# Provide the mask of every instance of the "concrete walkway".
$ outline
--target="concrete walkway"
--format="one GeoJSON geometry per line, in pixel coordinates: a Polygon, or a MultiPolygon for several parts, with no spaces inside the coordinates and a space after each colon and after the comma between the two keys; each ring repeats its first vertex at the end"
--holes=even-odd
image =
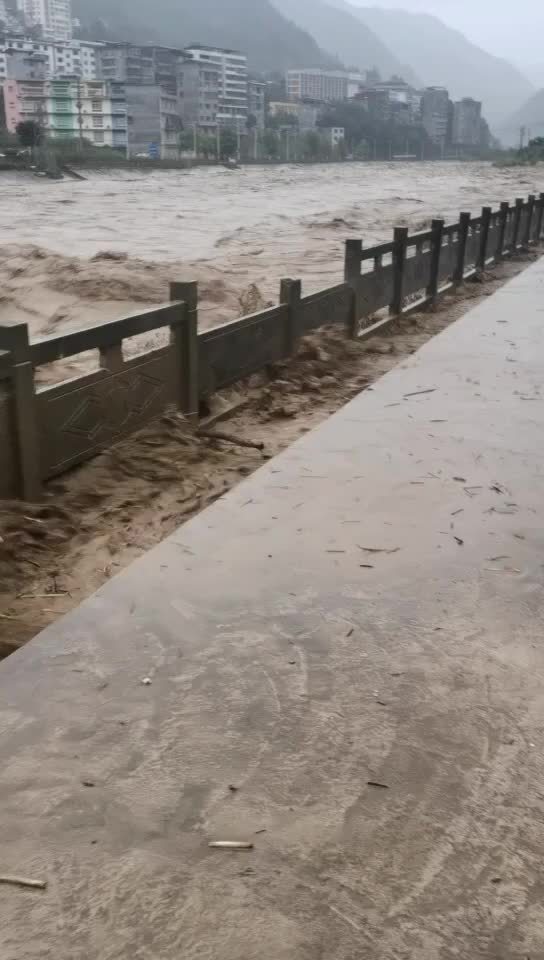
{"type": "Polygon", "coordinates": [[[0,956],[3,960],[403,960],[501,960],[544,957],[544,604],[544,266],[542,260],[166,541],[0,667],[1,728],[0,769],[1,872],[48,879],[46,892],[1,887],[0,956]],[[251,840],[252,851],[209,850],[208,840],[251,840]]]}

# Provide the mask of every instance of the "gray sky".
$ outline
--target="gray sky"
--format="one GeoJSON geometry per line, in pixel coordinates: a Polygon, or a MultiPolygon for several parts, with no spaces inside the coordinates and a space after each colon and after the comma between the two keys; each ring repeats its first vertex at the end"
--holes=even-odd
{"type": "Polygon", "coordinates": [[[402,8],[420,12],[432,13],[463,32],[474,42],[491,52],[517,63],[537,64],[544,63],[544,0],[350,0],[354,5],[402,8]]]}

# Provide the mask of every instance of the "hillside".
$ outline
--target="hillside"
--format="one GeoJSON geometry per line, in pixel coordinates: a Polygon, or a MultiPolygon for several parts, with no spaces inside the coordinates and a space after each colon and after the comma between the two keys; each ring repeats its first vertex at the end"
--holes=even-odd
{"type": "Polygon", "coordinates": [[[518,69],[505,60],[492,55],[473,44],[461,33],[447,26],[436,17],[425,14],[415,14],[400,10],[352,6],[343,0],[329,0],[336,6],[362,20],[390,49],[395,56],[415,69],[425,85],[443,85],[448,87],[453,98],[472,96],[483,101],[485,114],[492,126],[497,127],[531,95],[534,88],[518,69]]]}
{"type": "Polygon", "coordinates": [[[526,128],[526,133],[532,138],[544,136],[544,89],[541,89],[526,101],[519,110],[515,111],[498,130],[498,135],[504,144],[508,146],[519,144],[521,126],[526,128]]]}
{"type": "Polygon", "coordinates": [[[283,70],[291,66],[310,66],[339,67],[339,62],[321,50],[313,37],[287,19],[267,0],[147,0],[74,0],[73,5],[74,15],[80,19],[86,35],[144,42],[154,41],[170,45],[183,46],[196,42],[212,44],[240,49],[248,52],[251,68],[262,71],[283,70]]]}
{"type": "Polygon", "coordinates": [[[381,39],[359,18],[347,10],[339,9],[322,0],[271,0],[274,4],[286,17],[311,34],[322,48],[335,55],[348,66],[361,70],[376,67],[385,80],[395,74],[402,75],[408,82],[417,83],[417,79],[413,70],[405,65],[391,52],[386,43],[381,39]]]}

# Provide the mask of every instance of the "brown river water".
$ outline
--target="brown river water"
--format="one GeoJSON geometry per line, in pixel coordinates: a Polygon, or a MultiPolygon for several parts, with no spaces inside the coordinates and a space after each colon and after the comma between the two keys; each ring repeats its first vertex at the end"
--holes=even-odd
{"type": "Polygon", "coordinates": [[[166,172],[91,171],[86,181],[49,181],[22,174],[0,175],[0,323],[27,320],[34,338],[124,315],[167,299],[169,279],[198,279],[201,291],[201,325],[210,326],[277,301],[280,277],[302,278],[305,294],[342,280],[344,239],[361,236],[366,246],[390,238],[395,224],[423,230],[434,216],[454,222],[462,209],[478,214],[482,206],[544,190],[544,167],[500,169],[481,163],[356,163],[330,165],[251,167],[233,171],[211,168],[166,172]]]}

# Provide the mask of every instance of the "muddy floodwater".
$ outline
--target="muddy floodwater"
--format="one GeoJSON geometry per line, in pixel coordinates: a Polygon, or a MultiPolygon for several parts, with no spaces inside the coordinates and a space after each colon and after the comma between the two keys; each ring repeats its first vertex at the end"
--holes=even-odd
{"type": "Polygon", "coordinates": [[[390,238],[395,224],[423,230],[434,216],[453,221],[462,209],[478,214],[482,206],[544,190],[544,167],[500,169],[481,163],[350,163],[328,165],[251,167],[233,171],[211,168],[169,172],[88,171],[86,182],[53,182],[18,173],[0,176],[0,323],[26,319],[36,337],[126,313],[136,305],[151,304],[167,299],[168,279],[198,279],[201,286],[201,324],[211,325],[277,300],[280,277],[301,278],[306,293],[342,280],[344,239],[361,236],[365,245],[390,238]]]}

